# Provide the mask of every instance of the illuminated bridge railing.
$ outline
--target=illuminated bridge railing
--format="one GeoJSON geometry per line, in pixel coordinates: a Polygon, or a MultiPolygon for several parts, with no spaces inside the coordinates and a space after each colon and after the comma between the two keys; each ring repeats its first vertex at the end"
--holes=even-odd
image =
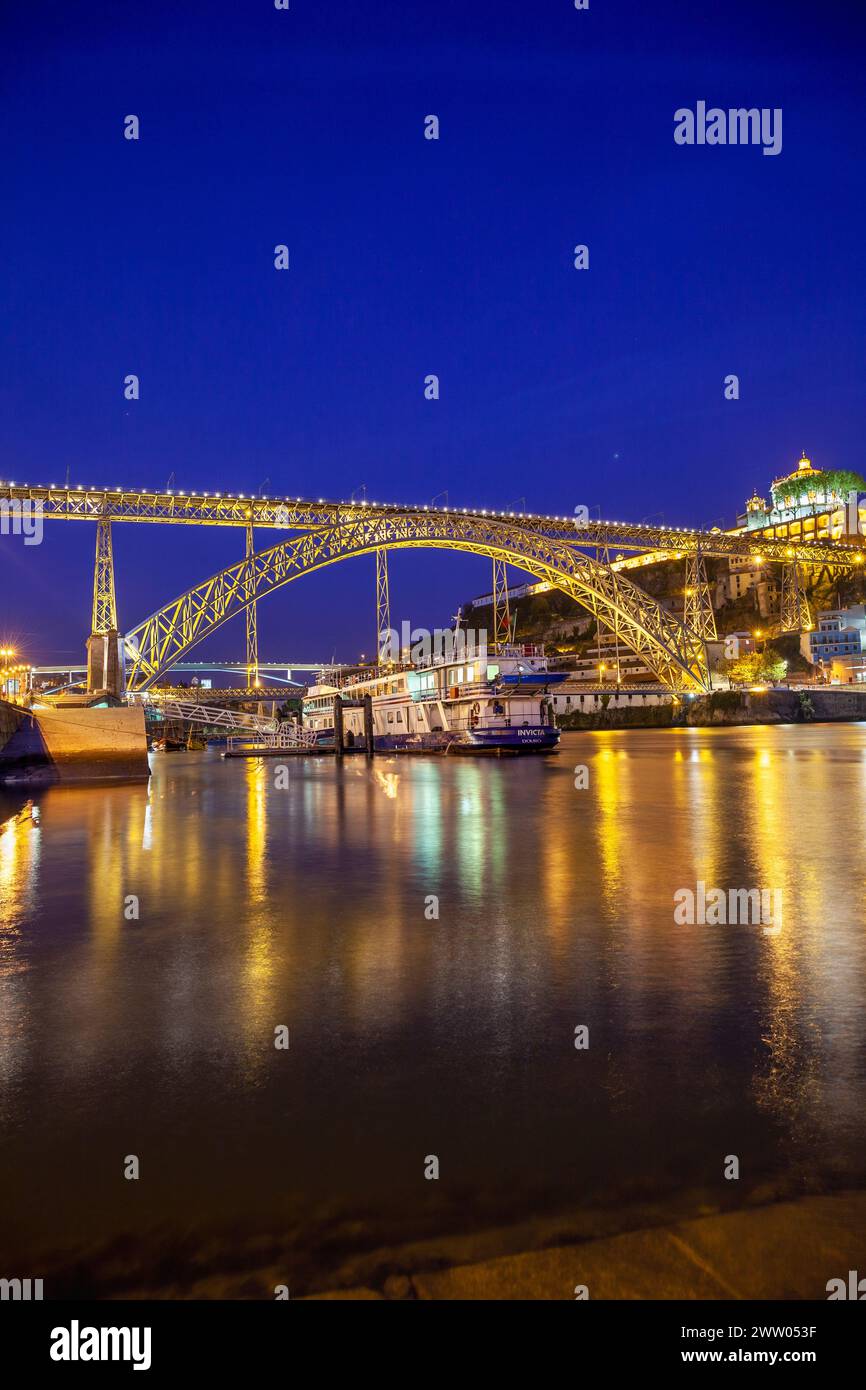
{"type": "Polygon", "coordinates": [[[657,551],[661,560],[698,551],[707,556],[750,556],[758,552],[768,560],[818,564],[864,563],[864,537],[852,534],[824,540],[789,540],[739,532],[670,527],[617,521],[591,521],[579,526],[574,515],[552,515],[481,508],[445,508],[293,497],[275,498],[204,491],[181,492],[103,487],[67,487],[0,482],[0,502],[39,503],[44,519],[250,527],[300,531],[352,524],[364,518],[387,517],[396,519],[428,513],[443,521],[465,522],[467,517],[501,520],[529,532],[570,542],[583,549],[657,551]]]}

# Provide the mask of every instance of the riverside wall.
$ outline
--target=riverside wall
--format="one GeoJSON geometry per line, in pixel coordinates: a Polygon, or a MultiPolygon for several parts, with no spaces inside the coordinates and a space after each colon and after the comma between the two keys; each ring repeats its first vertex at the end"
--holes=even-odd
{"type": "Polygon", "coordinates": [[[771,689],[764,692],[742,691],[718,691],[708,695],[642,708],[602,709],[589,713],[573,712],[567,715],[557,715],[557,724],[563,730],[665,727],[705,727],[823,722],[842,722],[866,720],[866,690],[844,687],[803,690],[771,689]]]}

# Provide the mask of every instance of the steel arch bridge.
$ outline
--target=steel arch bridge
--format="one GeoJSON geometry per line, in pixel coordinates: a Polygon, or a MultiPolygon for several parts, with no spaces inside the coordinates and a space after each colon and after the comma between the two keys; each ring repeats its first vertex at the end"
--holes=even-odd
{"type": "Polygon", "coordinates": [[[88,687],[122,693],[116,642],[118,633],[112,541],[113,523],[241,527],[246,532],[246,556],[159,610],[129,634],[131,689],[146,690],[176,660],[239,611],[246,615],[248,685],[258,684],[256,602],[272,589],[333,562],[372,551],[377,554],[377,628],[388,627],[387,549],[413,546],[460,550],[492,557],[494,573],[494,637],[501,636],[495,605],[501,589],[507,609],[506,563],[523,570],[580,601],[670,687],[707,688],[706,644],[715,633],[703,562],[706,557],[748,557],[782,566],[783,618],[796,628],[810,622],[797,568],[819,566],[830,575],[865,563],[866,557],[861,524],[852,532],[847,521],[826,517],[823,535],[779,535],[775,525],[756,531],[685,528],[625,522],[589,521],[577,525],[576,517],[401,504],[195,492],[0,483],[0,530],[15,529],[19,515],[35,512],[43,519],[94,522],[97,529],[91,633],[88,643],[88,687]],[[685,623],[672,616],[626,576],[635,565],[682,560],[687,564],[685,623]],[[254,528],[291,530],[292,538],[255,555],[254,528]]]}
{"type": "Polygon", "coordinates": [[[520,524],[482,516],[405,510],[394,513],[360,515],[306,532],[232,564],[158,610],[125,635],[128,691],[145,691],[177,661],[234,616],[283,585],[339,561],[384,549],[435,548],[468,552],[510,564],[566,593],[598,614],[668,687],[699,691],[710,688],[705,643],[646,592],[606,564],[582,552],[570,542],[525,528],[520,524]]]}

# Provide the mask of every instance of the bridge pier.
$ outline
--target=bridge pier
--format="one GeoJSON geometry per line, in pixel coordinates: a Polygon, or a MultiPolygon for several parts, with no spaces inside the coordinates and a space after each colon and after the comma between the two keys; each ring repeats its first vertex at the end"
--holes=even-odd
{"type": "Polygon", "coordinates": [[[97,522],[91,634],[87,641],[87,692],[106,691],[116,696],[122,695],[124,686],[124,673],[120,656],[113,560],[113,551],[110,518],[102,516],[97,522]]]}
{"type": "Polygon", "coordinates": [[[87,690],[91,693],[106,691],[118,697],[123,693],[124,680],[119,648],[119,635],[116,628],[107,632],[92,632],[87,641],[87,690]]]}

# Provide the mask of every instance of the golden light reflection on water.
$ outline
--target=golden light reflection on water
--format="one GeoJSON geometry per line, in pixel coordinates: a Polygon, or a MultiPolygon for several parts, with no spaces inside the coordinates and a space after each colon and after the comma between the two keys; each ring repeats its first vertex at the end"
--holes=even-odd
{"type": "Polygon", "coordinates": [[[611,735],[598,735],[600,745],[597,756],[592,763],[590,777],[597,787],[596,798],[598,813],[596,844],[601,866],[602,890],[607,904],[615,903],[619,898],[624,875],[630,872],[626,854],[625,828],[622,816],[622,806],[628,795],[630,772],[627,751],[614,745],[615,741],[611,735]]]}
{"type": "Polygon", "coordinates": [[[274,942],[275,923],[268,909],[269,871],[268,839],[268,795],[282,795],[284,790],[276,785],[275,765],[266,760],[248,759],[243,765],[246,793],[245,843],[247,909],[239,926],[245,938],[244,967],[238,990],[238,1000],[243,1013],[245,1031],[248,1039],[258,1040],[259,1046],[252,1045],[246,1064],[256,1072],[264,1063],[264,1041],[275,1025],[284,1021],[275,1017],[274,942]],[[258,1057],[258,1065],[251,1059],[258,1057]]]}
{"type": "MultiPolygon", "coordinates": [[[[695,878],[710,884],[720,884],[722,880],[721,848],[723,841],[721,831],[724,824],[725,808],[722,801],[717,759],[711,746],[690,746],[683,751],[684,757],[677,767],[676,788],[683,824],[688,825],[690,832],[690,856],[695,869],[695,878]]],[[[690,743],[698,731],[683,731],[690,743]]]]}
{"type": "MultiPolygon", "coordinates": [[[[288,788],[276,787],[276,759],[235,764],[193,754],[162,759],[150,787],[52,791],[39,798],[42,826],[18,812],[0,830],[4,959],[28,982],[11,1001],[24,1025],[5,1039],[0,1061],[0,1102],[52,1035],[50,1074],[64,1092],[124,1100],[113,1080],[117,1064],[147,1066],[153,1096],[169,1076],[177,1109],[200,1106],[202,1068],[221,1058],[213,1104],[261,1106],[260,1125],[286,1115],[293,1071],[307,1071],[303,1097],[327,1132],[337,1111],[393,1105],[422,1132],[431,1103],[452,1118],[461,1135],[473,1130],[488,1088],[518,1164],[524,1112],[548,1151],[561,1154],[569,1115],[588,1119],[587,1171],[604,1173],[632,1149],[663,1149],[677,1104],[695,1118],[684,1148],[714,1141],[718,1111],[760,1131],[764,1166],[782,1168],[808,1144],[827,1169],[840,1132],[849,1150],[863,1130],[859,1008],[866,982],[866,947],[852,849],[866,835],[866,759],[852,730],[643,731],[575,736],[557,758],[505,761],[398,759],[290,762],[288,788]],[[700,880],[724,888],[781,887],[785,921],[778,937],[753,926],[676,928],[673,893],[700,880]],[[602,1031],[607,1060],[579,1089],[559,1050],[564,1024],[587,1017],[602,1031]],[[291,1067],[274,1067],[273,1028],[283,1023],[293,1035],[291,1067]],[[358,1055],[350,1086],[339,1063],[342,1048],[358,1055]],[[141,921],[123,918],[126,895],[140,897],[141,921]],[[586,791],[574,786],[574,764],[590,767],[586,791]],[[439,1068],[433,1093],[414,1082],[439,1068]],[[439,917],[424,915],[429,894],[439,896],[439,917]],[[34,943],[51,947],[35,967],[34,943]]],[[[309,1117],[306,1144],[315,1171],[316,1123],[309,1117]]]]}
{"type": "Polygon", "coordinates": [[[39,807],[29,800],[24,807],[10,815],[0,826],[0,923],[0,939],[5,957],[10,937],[18,935],[34,905],[34,895],[37,883],[41,840],[40,816],[39,807]]]}
{"type": "MultiPolygon", "coordinates": [[[[696,890],[697,882],[727,888],[723,851],[726,841],[726,821],[725,796],[712,739],[714,731],[676,730],[677,744],[672,767],[670,805],[660,797],[659,815],[667,829],[669,848],[675,850],[668,861],[677,881],[674,885],[669,876],[663,881],[673,906],[673,893],[684,888],[696,890]]],[[[725,961],[723,955],[703,950],[692,929],[683,929],[676,938],[676,974],[684,989],[695,997],[724,996],[725,961]]],[[[688,1020],[684,1018],[679,1025],[682,1044],[687,1045],[688,1020]]],[[[660,883],[655,891],[660,894],[663,890],[660,883]]]]}
{"type": "Polygon", "coordinates": [[[378,785],[386,796],[393,801],[397,798],[399,784],[399,775],[395,773],[382,773],[377,767],[373,771],[378,785]]]}
{"type": "MultiPolygon", "coordinates": [[[[863,994],[834,959],[839,910],[848,915],[853,901],[836,869],[840,832],[838,770],[827,750],[813,749],[804,760],[792,759],[784,748],[756,750],[750,774],[751,792],[743,808],[754,857],[756,882],[782,891],[782,931],[764,934],[760,970],[766,993],[765,1062],[756,1068],[754,1085],[758,1103],[785,1123],[807,1151],[817,1118],[826,1103],[825,1091],[833,1075],[850,1076],[856,1068],[850,1047],[843,1046],[848,1030],[841,1030],[835,1039],[823,1035],[815,1017],[803,1024],[804,982],[833,991],[825,1000],[831,1011],[840,1006],[859,1008],[863,994]],[[833,1048],[833,1065],[828,1067],[827,1045],[833,1048]]],[[[856,825],[862,834],[864,822],[863,782],[857,795],[844,797],[845,826],[856,825]]]]}

